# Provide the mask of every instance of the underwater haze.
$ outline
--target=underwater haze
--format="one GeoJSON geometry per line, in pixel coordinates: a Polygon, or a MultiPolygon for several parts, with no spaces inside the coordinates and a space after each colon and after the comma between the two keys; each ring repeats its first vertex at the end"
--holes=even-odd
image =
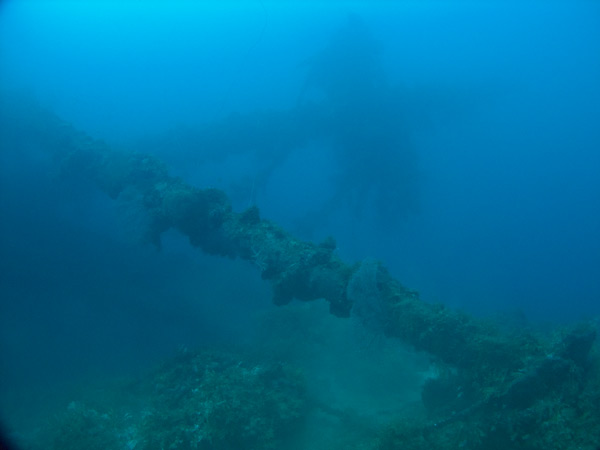
{"type": "MultiPolygon", "coordinates": [[[[284,359],[304,371],[310,397],[338,409],[309,416],[309,430],[287,448],[343,448],[342,430],[359,411],[370,419],[359,438],[365,440],[403,404],[419,401],[421,383],[431,369],[427,358],[404,347],[394,348],[378,330],[357,329],[356,320],[331,317],[322,301],[275,306],[261,265],[202,253],[179,232],[151,233],[151,219],[126,192],[110,198],[84,179],[64,176],[52,150],[39,137],[54,125],[48,114],[115,149],[151,155],[190,186],[223,190],[238,213],[256,205],[261,217],[278,224],[300,239],[317,243],[334,236],[337,256],[348,262],[380,260],[401,283],[419,292],[421,299],[478,316],[495,316],[511,327],[533,324],[568,324],[600,316],[600,4],[592,1],[513,2],[427,1],[124,1],[10,0],[0,3],[0,417],[13,438],[36,448],[37,432],[57,410],[80,411],[75,398],[107,380],[139,377],[167,358],[202,347],[284,359]]],[[[231,365],[230,379],[242,386],[267,365],[250,368],[237,360],[194,355],[185,364],[231,365]]],[[[210,446],[199,439],[195,448],[269,448],[261,439],[210,446]]],[[[273,369],[274,376],[290,377],[276,386],[296,392],[293,371],[273,369]]],[[[125,448],[142,448],[141,438],[130,435],[125,448]]],[[[143,448],[159,448],[172,438],[165,438],[143,448]]],[[[279,416],[302,407],[292,401],[279,416]]],[[[166,371],[155,386],[175,375],[166,371]]]]}

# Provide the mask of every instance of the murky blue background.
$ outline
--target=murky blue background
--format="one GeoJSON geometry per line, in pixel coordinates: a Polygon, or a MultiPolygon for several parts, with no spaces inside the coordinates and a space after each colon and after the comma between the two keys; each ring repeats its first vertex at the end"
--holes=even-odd
{"type": "MultiPolygon", "coordinates": [[[[262,214],[305,239],[337,238],[340,256],[349,261],[370,257],[380,258],[400,281],[419,291],[425,301],[441,302],[477,314],[507,313],[519,320],[572,321],[600,313],[600,7],[594,2],[146,2],[7,1],[0,4],[0,78],[2,95],[7,106],[15,97],[33,99],[79,129],[118,148],[152,152],[192,184],[225,189],[239,210],[255,201],[262,214]],[[337,146],[325,139],[283,153],[274,168],[255,185],[265,163],[258,148],[238,149],[219,158],[203,158],[206,149],[174,144],[180,134],[232,117],[293,110],[300,100],[327,100],[327,95],[307,82],[311,66],[349,23],[348,15],[361,24],[348,53],[339,53],[332,66],[353,69],[331,75],[354,81],[353,45],[374,41],[378,49],[376,66],[386,84],[393,120],[369,103],[370,92],[354,92],[362,100],[348,104],[345,119],[382,124],[384,137],[403,130],[398,154],[409,155],[410,171],[400,168],[395,184],[395,147],[382,152],[377,140],[360,148],[337,146]],[[395,197],[395,186],[407,190],[395,197]],[[369,191],[374,184],[386,192],[369,191]],[[381,167],[388,169],[382,184],[381,167]]],[[[23,147],[5,139],[0,144],[0,334],[3,386],[40,387],[68,384],[82,374],[120,373],[167,355],[180,345],[244,339],[255,312],[270,307],[269,289],[248,264],[199,255],[174,233],[167,235],[161,252],[138,243],[126,203],[112,202],[92,187],[59,182],[43,147],[23,147]]]]}

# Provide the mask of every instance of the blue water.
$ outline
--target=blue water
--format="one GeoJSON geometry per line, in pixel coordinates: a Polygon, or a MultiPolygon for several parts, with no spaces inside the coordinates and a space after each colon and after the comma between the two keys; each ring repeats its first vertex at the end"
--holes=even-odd
{"type": "MultiPolygon", "coordinates": [[[[335,235],[339,253],[347,262],[378,257],[402,283],[419,291],[425,301],[439,302],[477,314],[506,313],[532,321],[569,322],[600,314],[600,6],[595,2],[241,2],[31,1],[4,1],[0,6],[0,83],[4,105],[32,100],[86,133],[117,148],[150,152],[166,162],[172,171],[199,187],[215,186],[228,192],[238,211],[255,203],[264,215],[304,239],[318,240],[335,235]],[[186,141],[187,132],[236,118],[242,121],[271,111],[276,115],[310,103],[324,104],[336,122],[321,136],[310,135],[300,146],[289,148],[262,140],[260,148],[214,144],[216,149],[197,148],[186,141]]],[[[180,345],[243,340],[252,333],[252,314],[269,308],[269,288],[247,264],[200,255],[175,233],[166,235],[161,252],[137,242],[135,221],[126,201],[113,202],[91,187],[59,179],[42,146],[19,145],[0,133],[0,324],[1,372],[6,408],[16,412],[14,392],[44,393],[84,375],[120,374],[168,355],[180,345]]]]}

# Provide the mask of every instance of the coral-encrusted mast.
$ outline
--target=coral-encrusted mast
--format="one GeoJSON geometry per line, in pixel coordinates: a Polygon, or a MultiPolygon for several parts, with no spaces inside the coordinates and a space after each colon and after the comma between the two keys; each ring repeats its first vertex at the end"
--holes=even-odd
{"type": "Polygon", "coordinates": [[[234,212],[225,193],[216,189],[199,189],[169,175],[166,167],[153,156],[114,151],[101,141],[95,140],[53,116],[45,116],[34,128],[24,132],[36,136],[52,154],[64,176],[84,178],[93,182],[110,197],[115,198],[125,192],[137,201],[149,219],[148,240],[160,245],[160,234],[173,227],[188,237],[191,244],[210,254],[237,257],[253,262],[260,270],[262,277],[272,283],[275,303],[284,305],[293,299],[308,300],[323,298],[329,302],[331,313],[341,317],[349,316],[355,302],[362,301],[361,311],[374,311],[381,330],[389,337],[396,337],[443,362],[459,369],[464,376],[457,383],[474,391],[471,405],[465,411],[486,407],[524,407],[559,386],[585,362],[595,338],[594,328],[583,327],[552,344],[543,342],[531,334],[523,332],[517,335],[501,332],[489,323],[446,308],[421,301],[416,293],[405,288],[379,263],[348,265],[337,256],[333,239],[328,239],[319,245],[297,239],[275,224],[261,218],[256,206],[240,213],[234,212]],[[360,283],[371,283],[370,289],[363,289],[360,283]]]}
{"type": "MultiPolygon", "coordinates": [[[[348,295],[348,284],[360,265],[347,265],[336,255],[334,241],[330,239],[318,245],[297,239],[276,224],[260,218],[258,209],[254,206],[241,213],[233,212],[226,194],[216,189],[199,189],[169,175],[165,166],[152,156],[114,151],[105,144],[67,126],[62,126],[63,144],[56,154],[63,175],[71,177],[83,177],[96,183],[106,193],[114,199],[125,191],[138,200],[149,218],[148,239],[159,245],[161,233],[173,227],[188,237],[191,244],[210,254],[237,257],[251,261],[259,267],[263,278],[272,282],[275,303],[281,305],[296,299],[302,300],[327,299],[333,314],[342,317],[349,316],[353,301],[348,295]]],[[[491,366],[510,371],[517,370],[522,364],[521,359],[539,351],[535,342],[525,346],[504,338],[491,327],[483,325],[467,315],[454,312],[440,306],[422,302],[416,293],[405,288],[389,275],[388,271],[380,263],[376,272],[377,289],[388,313],[381,325],[387,335],[397,337],[421,350],[431,353],[444,362],[472,370],[478,365],[491,366]]]]}

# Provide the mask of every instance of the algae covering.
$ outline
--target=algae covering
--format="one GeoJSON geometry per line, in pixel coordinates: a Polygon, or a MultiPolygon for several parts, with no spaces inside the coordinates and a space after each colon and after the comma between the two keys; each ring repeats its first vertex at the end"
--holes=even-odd
{"type": "MultiPolygon", "coordinates": [[[[421,300],[417,293],[403,286],[377,261],[347,264],[335,253],[335,241],[330,238],[319,244],[301,241],[276,224],[261,218],[256,206],[237,214],[223,191],[215,189],[198,189],[169,174],[166,166],[150,155],[115,151],[51,115],[41,113],[38,119],[16,130],[40,140],[51,153],[62,176],[92,182],[113,199],[125,194],[147,217],[146,240],[159,246],[161,233],[174,228],[189,238],[190,244],[208,254],[242,258],[256,265],[273,287],[273,301],[281,306],[296,298],[303,301],[326,299],[331,313],[339,317],[358,316],[365,324],[431,355],[440,372],[424,385],[422,395],[424,412],[389,427],[370,447],[381,449],[403,448],[412,449],[462,448],[477,449],[597,449],[600,433],[600,372],[595,345],[597,324],[587,323],[545,337],[528,330],[506,331],[489,322],[421,300]]],[[[55,448],[69,448],[83,428],[93,429],[99,441],[86,443],[85,448],[270,448],[302,417],[304,401],[300,384],[282,367],[263,367],[201,354],[186,355],[180,366],[160,372],[151,395],[154,405],[137,419],[126,413],[118,417],[75,403],[61,436],[70,436],[55,448]],[[106,427],[123,430],[108,436],[100,431],[106,427]],[[152,429],[152,438],[143,432],[152,429]]]]}
{"type": "Polygon", "coordinates": [[[208,351],[184,351],[146,378],[103,393],[100,399],[71,403],[65,413],[55,418],[53,423],[39,438],[39,446],[34,442],[33,448],[109,450],[126,449],[152,450],[165,449],[201,449],[212,450],[241,448],[264,449],[278,448],[299,429],[307,407],[303,379],[299,373],[281,364],[251,361],[237,354],[208,351]]]}

